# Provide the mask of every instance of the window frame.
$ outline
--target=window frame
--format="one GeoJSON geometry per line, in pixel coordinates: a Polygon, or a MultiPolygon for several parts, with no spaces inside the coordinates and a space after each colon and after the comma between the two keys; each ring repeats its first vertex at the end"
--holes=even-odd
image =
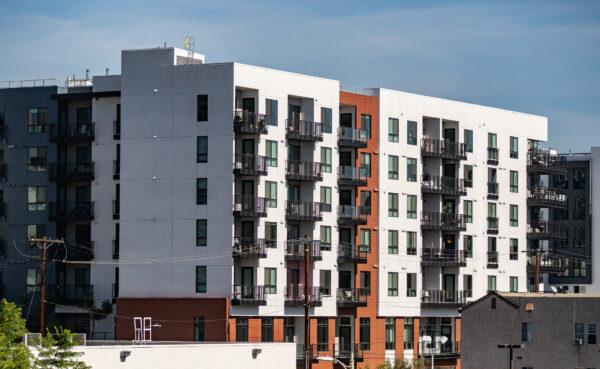
{"type": "Polygon", "coordinates": [[[417,145],[418,135],[417,129],[418,125],[416,121],[412,121],[408,120],[407,123],[407,144],[410,145],[417,145]]]}
{"type": "Polygon", "coordinates": [[[208,137],[206,136],[197,136],[197,163],[207,163],[208,157],[208,137]],[[205,152],[201,151],[201,147],[205,149],[205,152]]]}
{"type": "Polygon", "coordinates": [[[265,267],[264,270],[264,286],[265,294],[277,294],[277,268],[265,267]]]}
{"type": "Polygon", "coordinates": [[[208,225],[206,217],[201,219],[196,219],[196,246],[199,247],[206,247],[207,245],[208,231],[208,225]],[[202,230],[204,230],[204,237],[202,237],[202,230]]]}
{"type": "Polygon", "coordinates": [[[391,297],[397,297],[399,293],[398,272],[388,272],[388,285],[387,283],[388,289],[388,296],[391,297]]]}
{"type": "Polygon", "coordinates": [[[207,182],[207,178],[197,178],[197,187],[196,198],[197,202],[195,203],[198,205],[207,205],[208,194],[207,193],[208,188],[206,187],[208,186],[207,182]]]}
{"type": "Polygon", "coordinates": [[[397,143],[399,142],[399,119],[389,117],[388,120],[388,142],[392,142],[397,143]]]}
{"type": "Polygon", "coordinates": [[[197,122],[204,122],[208,121],[208,96],[207,94],[203,94],[201,95],[197,95],[197,122]]]}
{"type": "Polygon", "coordinates": [[[394,255],[398,254],[399,242],[399,234],[398,230],[388,230],[388,254],[394,254],[394,255]]]}
{"type": "Polygon", "coordinates": [[[196,281],[195,285],[196,293],[207,293],[207,266],[196,266],[196,281]]]}
{"type": "Polygon", "coordinates": [[[407,195],[407,219],[417,219],[417,196],[415,195],[411,194],[407,195]]]}
{"type": "Polygon", "coordinates": [[[278,142],[274,140],[265,140],[265,156],[266,166],[273,167],[277,167],[278,165],[278,142]]]}
{"type": "Polygon", "coordinates": [[[399,157],[395,155],[389,155],[388,158],[388,179],[397,180],[399,179],[399,157]]]}
{"type": "Polygon", "coordinates": [[[406,160],[407,166],[407,179],[405,179],[409,182],[417,182],[417,159],[415,158],[407,158],[407,162],[406,160]]]}
{"type": "Polygon", "coordinates": [[[399,194],[397,193],[389,192],[388,195],[388,217],[392,217],[396,218],[399,217],[399,194]]]}

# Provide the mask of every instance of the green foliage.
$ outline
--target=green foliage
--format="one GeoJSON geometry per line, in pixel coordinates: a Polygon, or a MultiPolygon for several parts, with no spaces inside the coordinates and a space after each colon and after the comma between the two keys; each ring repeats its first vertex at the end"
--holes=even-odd
{"type": "Polygon", "coordinates": [[[397,359],[392,363],[389,359],[375,367],[378,369],[427,369],[426,362],[421,359],[412,361],[397,359]]]}
{"type": "Polygon", "coordinates": [[[25,320],[21,316],[21,310],[13,303],[8,302],[5,298],[0,301],[0,369],[28,369],[30,362],[30,354],[22,341],[22,339],[26,332],[25,320]]]}
{"type": "Polygon", "coordinates": [[[73,349],[76,345],[75,340],[75,335],[68,330],[61,328],[54,327],[54,333],[47,332],[46,336],[42,338],[41,342],[38,348],[38,353],[37,357],[34,361],[34,369],[91,369],[83,362],[77,359],[84,354],[78,352],[74,352],[73,349]]]}
{"type": "Polygon", "coordinates": [[[112,303],[108,300],[104,300],[99,308],[94,306],[91,310],[92,311],[91,316],[94,321],[98,320],[102,320],[104,319],[113,312],[112,303]]]}

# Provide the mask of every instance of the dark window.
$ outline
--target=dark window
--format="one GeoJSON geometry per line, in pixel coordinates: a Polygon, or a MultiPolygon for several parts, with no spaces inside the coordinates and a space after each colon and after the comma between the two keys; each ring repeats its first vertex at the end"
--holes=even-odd
{"type": "Polygon", "coordinates": [[[201,136],[197,137],[197,163],[205,163],[207,162],[208,150],[208,143],[207,136],[201,136]]]}
{"type": "Polygon", "coordinates": [[[385,349],[388,350],[395,350],[395,319],[393,318],[386,318],[385,323],[385,349]]]}
{"type": "Polygon", "coordinates": [[[29,109],[28,116],[28,133],[41,133],[45,132],[45,127],[47,123],[47,119],[48,113],[46,108],[33,108],[29,109]]]}
{"type": "Polygon", "coordinates": [[[197,121],[207,121],[208,119],[208,95],[198,95],[197,98],[197,121]]]}
{"type": "Polygon", "coordinates": [[[331,270],[320,270],[320,293],[323,295],[331,295],[331,270]]]}
{"type": "Polygon", "coordinates": [[[273,222],[265,222],[265,245],[268,247],[276,248],[277,236],[277,223],[273,222]]]}
{"type": "Polygon", "coordinates": [[[473,166],[471,165],[464,165],[464,186],[467,187],[472,187],[473,185],[473,166]]]}
{"type": "Polygon", "coordinates": [[[276,126],[278,125],[278,100],[266,99],[266,105],[267,121],[267,125],[276,126]]]}
{"type": "Polygon", "coordinates": [[[518,158],[518,137],[515,137],[511,136],[510,139],[510,158],[518,158]]]}
{"type": "Polygon", "coordinates": [[[371,279],[371,272],[361,271],[360,274],[360,286],[366,294],[368,296],[370,295],[371,279]]]}
{"type": "Polygon", "coordinates": [[[596,324],[594,323],[590,323],[589,322],[588,327],[587,344],[595,344],[597,343],[596,328],[596,324]]]}
{"type": "Polygon", "coordinates": [[[266,317],[261,319],[261,341],[264,342],[273,342],[273,318],[271,317],[266,317]]]}
{"type": "Polygon", "coordinates": [[[532,323],[530,322],[522,322],[522,327],[521,338],[522,342],[532,342],[532,323]]]}
{"type": "Polygon", "coordinates": [[[284,338],[284,342],[294,342],[295,330],[295,325],[294,318],[292,317],[285,317],[284,320],[283,330],[284,338]]]}
{"type": "Polygon", "coordinates": [[[413,349],[414,345],[414,327],[413,318],[407,316],[404,320],[404,349],[406,350],[413,349]]]}
{"type": "Polygon", "coordinates": [[[367,351],[370,350],[370,318],[367,318],[361,317],[359,322],[360,330],[359,335],[360,333],[360,348],[367,351]]]}
{"type": "Polygon", "coordinates": [[[509,241],[509,245],[510,247],[509,252],[509,256],[510,260],[518,260],[518,239],[512,238],[509,241]]]}
{"type": "Polygon", "coordinates": [[[464,249],[465,257],[468,258],[472,258],[473,256],[473,237],[470,235],[465,235],[463,239],[464,245],[464,249]]]}
{"type": "Polygon", "coordinates": [[[194,317],[194,340],[197,341],[205,341],[205,319],[204,317],[200,317],[196,316],[198,317],[194,317]]]}
{"type": "Polygon", "coordinates": [[[317,351],[326,351],[329,349],[328,344],[328,318],[317,318],[317,351]]]}
{"type": "Polygon", "coordinates": [[[575,323],[575,340],[581,340],[583,343],[584,337],[584,323],[575,323]]]}
{"type": "Polygon", "coordinates": [[[207,283],[206,266],[196,266],[196,292],[199,293],[206,293],[207,291],[207,283]]]}
{"type": "Polygon", "coordinates": [[[416,145],[417,143],[417,122],[413,121],[407,121],[407,144],[412,145],[416,145]]]}
{"type": "Polygon", "coordinates": [[[206,205],[207,203],[207,178],[198,178],[197,181],[197,204],[200,205],[206,205]]]}
{"type": "Polygon", "coordinates": [[[584,169],[582,168],[574,168],[573,171],[572,179],[573,183],[573,189],[586,189],[586,173],[584,169]]]}
{"type": "Polygon", "coordinates": [[[237,318],[236,321],[236,341],[239,342],[247,342],[248,340],[248,319],[246,318],[237,318]]]}
{"type": "Polygon", "coordinates": [[[331,133],[332,131],[332,109],[323,107],[321,109],[321,114],[322,132],[325,133],[331,133]]]}
{"type": "Polygon", "coordinates": [[[473,131],[468,129],[466,129],[464,130],[465,150],[467,152],[473,152],[473,131]]]}
{"type": "Polygon", "coordinates": [[[207,244],[207,220],[205,219],[197,219],[196,224],[196,246],[206,246],[207,244]]]}
{"type": "Polygon", "coordinates": [[[407,273],[407,297],[415,297],[416,295],[416,287],[417,289],[416,280],[416,273],[407,273]]]}
{"type": "Polygon", "coordinates": [[[371,137],[371,115],[363,114],[361,114],[361,129],[365,131],[366,135],[366,136],[369,140],[371,137]]]}
{"type": "Polygon", "coordinates": [[[491,300],[491,309],[496,309],[497,305],[497,299],[494,297],[492,297],[491,300]]]}
{"type": "Polygon", "coordinates": [[[47,165],[47,151],[46,147],[28,147],[28,171],[32,172],[41,171],[46,171],[47,165]]]}

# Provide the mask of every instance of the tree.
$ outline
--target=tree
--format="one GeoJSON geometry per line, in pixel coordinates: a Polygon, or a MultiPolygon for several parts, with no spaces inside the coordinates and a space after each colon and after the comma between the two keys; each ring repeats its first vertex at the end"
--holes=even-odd
{"type": "Polygon", "coordinates": [[[42,338],[38,350],[37,357],[34,361],[34,369],[89,369],[92,368],[77,359],[84,354],[72,351],[75,344],[75,335],[68,330],[58,327],[54,327],[54,333],[47,332],[46,336],[42,338]]]}
{"type": "Polygon", "coordinates": [[[21,309],[17,307],[14,303],[10,303],[5,299],[0,300],[0,369],[29,369],[30,363],[30,353],[22,341],[24,335],[27,333],[25,320],[21,317],[21,309]]]}

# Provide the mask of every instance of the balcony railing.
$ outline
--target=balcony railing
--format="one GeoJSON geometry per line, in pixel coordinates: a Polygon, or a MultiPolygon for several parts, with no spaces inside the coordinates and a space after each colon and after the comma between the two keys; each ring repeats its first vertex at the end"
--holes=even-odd
{"type": "Polygon", "coordinates": [[[95,138],[95,127],[94,123],[85,123],[79,124],[49,124],[49,138],[50,142],[92,142],[95,138]]]}
{"type": "Polygon", "coordinates": [[[487,233],[490,234],[497,234],[499,230],[499,218],[497,217],[488,217],[487,220],[487,233]]]}
{"type": "Polygon", "coordinates": [[[464,185],[464,180],[459,178],[438,176],[426,174],[422,176],[422,193],[437,193],[447,195],[453,195],[457,196],[462,195],[466,195],[466,189],[464,185]]]}
{"type": "Polygon", "coordinates": [[[118,180],[116,179],[120,179],[120,162],[119,160],[115,160],[114,162],[113,160],[113,179],[118,180]]]}
{"type": "Polygon", "coordinates": [[[363,348],[360,343],[343,342],[341,343],[333,345],[333,354],[335,358],[343,362],[349,362],[352,356],[352,352],[354,355],[354,361],[361,361],[364,359],[364,355],[363,348]]]}
{"type": "Polygon", "coordinates": [[[367,258],[370,251],[370,247],[366,245],[357,245],[353,243],[340,243],[338,246],[338,263],[353,263],[362,264],[367,262],[367,258]]]}
{"type": "Polygon", "coordinates": [[[528,226],[527,233],[528,238],[532,239],[543,240],[549,240],[553,239],[560,240],[566,240],[568,235],[567,227],[562,224],[540,220],[536,220],[531,222],[528,226]]]}
{"type": "Polygon", "coordinates": [[[498,252],[496,251],[488,251],[487,254],[487,268],[490,269],[497,269],[498,267],[498,252]]]}
{"type": "MultiPolygon", "coordinates": [[[[79,241],[77,240],[73,243],[67,243],[66,250],[66,255],[63,256],[69,261],[88,261],[94,258],[94,241],[79,241]]],[[[56,257],[59,259],[63,257],[62,252],[65,252],[59,248],[59,252],[60,256],[56,257]]]]}
{"type": "Polygon", "coordinates": [[[93,285],[72,285],[68,284],[66,285],[52,285],[48,286],[48,297],[54,302],[61,304],[79,304],[83,302],[93,302],[93,285]]]}
{"type": "Polygon", "coordinates": [[[352,307],[367,306],[367,298],[369,294],[369,290],[365,288],[338,288],[336,296],[337,296],[337,303],[338,307],[352,307]]]}
{"type": "Polygon", "coordinates": [[[120,200],[113,200],[112,203],[112,215],[113,219],[120,219],[120,200]]]}
{"type": "Polygon", "coordinates": [[[119,140],[121,137],[121,122],[120,120],[117,120],[113,121],[113,139],[115,140],[119,140]]]}
{"type": "Polygon", "coordinates": [[[467,295],[467,291],[457,290],[423,290],[421,298],[422,305],[431,307],[440,306],[461,306],[466,304],[467,295]]]}
{"type": "Polygon", "coordinates": [[[487,191],[487,198],[490,199],[498,199],[499,193],[499,184],[496,182],[488,182],[487,185],[488,190],[487,191]]]}
{"type": "Polygon", "coordinates": [[[557,208],[564,208],[568,206],[567,200],[567,196],[565,192],[557,188],[549,187],[536,187],[532,190],[528,191],[528,197],[527,202],[528,206],[550,207],[557,208]]]}
{"type": "Polygon", "coordinates": [[[268,132],[267,127],[267,121],[268,117],[265,115],[243,110],[234,110],[234,131],[239,134],[251,134],[255,135],[260,134],[265,134],[268,132]]]}
{"type": "Polygon", "coordinates": [[[488,150],[488,156],[487,163],[491,165],[497,165],[499,161],[499,149],[497,148],[492,147],[488,147],[487,152],[488,150]]]}
{"type": "Polygon", "coordinates": [[[423,156],[441,158],[457,160],[462,160],[466,159],[466,153],[464,144],[446,140],[442,140],[430,138],[423,138],[421,141],[421,152],[423,156]]]}
{"type": "Polygon", "coordinates": [[[48,205],[48,215],[50,220],[57,221],[90,221],[94,219],[94,202],[50,202],[48,205]]]}
{"type": "Polygon", "coordinates": [[[452,249],[426,248],[422,248],[422,253],[421,264],[425,266],[455,266],[457,267],[466,266],[466,261],[465,254],[464,250],[452,249]]]}
{"type": "Polygon", "coordinates": [[[1,163],[0,166],[0,182],[5,182],[6,180],[6,176],[7,172],[6,167],[7,169],[7,164],[3,163],[1,163]]]}
{"type": "Polygon", "coordinates": [[[235,174],[251,176],[266,175],[267,173],[266,157],[250,154],[235,154],[235,160],[233,164],[233,170],[235,174]]]}
{"type": "Polygon", "coordinates": [[[310,161],[287,161],[286,166],[286,179],[290,180],[309,181],[320,181],[323,179],[321,171],[321,163],[314,162],[310,161]]]}
{"type": "Polygon", "coordinates": [[[233,240],[233,247],[232,256],[239,258],[267,258],[267,253],[265,240],[261,238],[241,237],[235,237],[233,240]]]}
{"type": "Polygon", "coordinates": [[[448,341],[444,343],[438,341],[433,343],[420,342],[420,349],[419,354],[422,356],[429,357],[434,355],[436,359],[441,358],[456,357],[460,355],[460,342],[456,341],[448,341]]]}
{"type": "Polygon", "coordinates": [[[71,182],[92,181],[94,178],[94,162],[78,163],[75,162],[65,163],[50,162],[49,165],[49,178],[51,181],[64,182],[71,182]]]}
{"type": "MultiPolygon", "coordinates": [[[[288,240],[285,244],[285,259],[291,261],[299,261],[305,259],[305,241],[301,240],[288,240]]],[[[322,260],[322,253],[319,241],[315,240],[307,241],[311,260],[322,260]]]]}
{"type": "Polygon", "coordinates": [[[289,119],[286,120],[287,128],[286,137],[289,139],[301,141],[322,141],[323,139],[322,124],[320,123],[306,120],[299,120],[289,119]]]}
{"type": "Polygon", "coordinates": [[[370,213],[370,207],[359,206],[349,205],[338,205],[338,222],[341,224],[367,224],[367,218],[370,213]]]}
{"type": "Polygon", "coordinates": [[[266,305],[265,286],[253,285],[234,285],[232,295],[232,305],[266,305]]]}
{"type": "Polygon", "coordinates": [[[304,285],[300,284],[295,284],[293,285],[286,285],[284,292],[285,306],[304,306],[305,303],[307,303],[311,306],[321,306],[322,304],[321,292],[319,287],[308,287],[308,300],[305,292],[304,285]]]}
{"type": "Polygon", "coordinates": [[[263,217],[267,215],[267,204],[270,199],[259,197],[236,195],[234,197],[233,213],[235,216],[246,217],[263,217]]]}
{"type": "Polygon", "coordinates": [[[347,166],[338,166],[338,184],[345,186],[364,186],[367,184],[368,174],[368,168],[363,167],[347,166]]]}
{"type": "Polygon", "coordinates": [[[348,127],[338,127],[338,145],[342,147],[348,147],[363,148],[367,147],[368,135],[366,130],[350,128],[348,127]]]}
{"type": "MultiPolygon", "coordinates": [[[[540,257],[540,272],[545,273],[556,274],[565,272],[568,268],[568,259],[571,257],[563,257],[556,255],[542,254],[540,257]]],[[[535,273],[536,256],[530,254],[527,268],[529,273],[535,273]]]]}
{"type": "Polygon", "coordinates": [[[425,230],[428,229],[434,230],[455,231],[466,231],[466,223],[463,214],[446,213],[432,212],[421,212],[421,228],[425,230]]]}
{"type": "Polygon", "coordinates": [[[317,202],[307,201],[286,201],[286,220],[311,221],[322,221],[321,208],[321,204],[317,202]]]}
{"type": "Polygon", "coordinates": [[[566,158],[550,151],[550,150],[535,149],[529,151],[527,157],[527,169],[529,173],[567,175],[567,169],[566,158]]]}

